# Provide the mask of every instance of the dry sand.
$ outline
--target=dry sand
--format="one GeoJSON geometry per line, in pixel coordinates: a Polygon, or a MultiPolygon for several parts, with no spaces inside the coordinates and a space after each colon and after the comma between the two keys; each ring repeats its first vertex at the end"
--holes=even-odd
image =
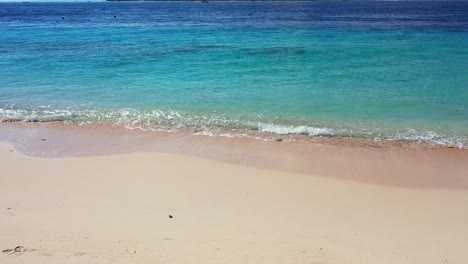
{"type": "Polygon", "coordinates": [[[402,186],[380,185],[329,177],[238,165],[180,154],[150,152],[94,157],[62,158],[40,158],[25,156],[8,144],[0,143],[0,250],[13,249],[18,246],[17,252],[0,253],[0,263],[198,263],[202,264],[219,263],[263,263],[267,264],[282,263],[326,263],[385,264],[416,263],[420,264],[443,263],[466,264],[468,260],[468,190],[464,188],[406,188],[402,186]]]}

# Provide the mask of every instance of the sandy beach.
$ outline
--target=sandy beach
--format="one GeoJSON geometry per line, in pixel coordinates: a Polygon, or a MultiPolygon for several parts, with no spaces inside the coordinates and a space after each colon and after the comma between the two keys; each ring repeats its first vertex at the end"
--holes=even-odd
{"type": "MultiPolygon", "coordinates": [[[[377,177],[372,181],[367,180],[369,175],[356,179],[317,174],[309,170],[302,172],[280,169],[265,163],[255,166],[240,162],[240,158],[227,162],[191,152],[187,154],[164,151],[139,151],[109,155],[47,158],[24,155],[10,143],[0,143],[0,161],[2,169],[0,176],[0,250],[7,250],[0,255],[0,263],[269,263],[425,263],[466,263],[468,238],[468,200],[466,151],[439,151],[421,150],[427,160],[408,150],[400,151],[403,161],[412,155],[423,162],[407,168],[408,173],[395,177],[400,184],[377,177]],[[439,180],[433,181],[434,175],[428,178],[429,185],[422,184],[425,175],[417,175],[430,170],[424,162],[432,160],[441,160],[433,171],[439,173],[439,180]],[[414,177],[417,181],[400,181],[406,177],[414,177]],[[445,181],[451,184],[437,185],[445,181]],[[440,174],[444,170],[451,173],[440,174]]],[[[367,160],[368,164],[389,164],[380,168],[383,176],[388,177],[387,168],[396,166],[390,156],[399,156],[399,151],[385,153],[374,149],[374,155],[368,155],[365,151],[354,148],[358,152],[335,155],[338,164],[350,154],[367,160]]],[[[44,135],[37,131],[22,142],[34,139],[39,144],[53,144],[54,134],[50,131],[46,142],[39,139],[44,135]]],[[[248,146],[250,152],[259,153],[266,152],[264,143],[255,141],[256,150],[248,146]]],[[[355,164],[354,169],[365,174],[378,173],[378,169],[362,170],[363,165],[355,164]]],[[[330,155],[326,145],[317,150],[330,155]]],[[[289,143],[282,143],[280,150],[287,151],[289,143]]],[[[203,144],[215,139],[203,137],[203,144]]],[[[275,157],[276,152],[270,152],[270,157],[275,157]]],[[[226,145],[232,139],[223,139],[226,145]]],[[[267,147],[276,144],[268,141],[267,147]]]]}
{"type": "Polygon", "coordinates": [[[468,264],[468,0],[452,1],[252,1],[203,1],[113,0],[101,1],[53,0],[0,0],[0,264],[397,264],[468,264]]]}

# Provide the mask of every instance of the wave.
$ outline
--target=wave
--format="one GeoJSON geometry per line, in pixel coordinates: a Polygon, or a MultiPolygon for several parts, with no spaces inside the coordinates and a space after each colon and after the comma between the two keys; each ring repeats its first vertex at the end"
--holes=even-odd
{"type": "Polygon", "coordinates": [[[279,125],[267,123],[258,123],[257,126],[260,131],[284,135],[289,134],[294,134],[314,136],[334,136],[338,134],[338,130],[328,128],[324,128],[305,126],[289,126],[279,125]]]}
{"type": "Polygon", "coordinates": [[[464,136],[455,135],[447,136],[440,135],[439,133],[432,131],[427,131],[419,132],[414,129],[407,129],[406,131],[400,132],[395,133],[393,136],[388,138],[389,141],[396,140],[408,141],[412,142],[425,143],[429,143],[437,145],[446,146],[457,147],[461,149],[468,147],[468,137],[464,136]]]}
{"type": "Polygon", "coordinates": [[[249,137],[259,139],[265,139],[269,135],[292,135],[330,137],[358,137],[370,139],[377,141],[404,141],[433,144],[437,145],[464,148],[468,147],[468,136],[464,135],[445,134],[432,131],[424,131],[410,128],[389,130],[384,131],[378,128],[330,127],[319,125],[285,124],[286,121],[273,118],[269,118],[259,115],[242,116],[226,115],[215,113],[196,113],[171,110],[158,110],[144,111],[131,108],[116,109],[112,110],[106,109],[50,109],[50,107],[40,107],[33,109],[0,108],[0,122],[60,122],[87,125],[107,124],[118,125],[131,129],[135,129],[159,131],[172,131],[181,129],[190,130],[196,135],[234,137],[249,137]],[[265,137],[259,136],[258,133],[266,135],[265,137]]]}

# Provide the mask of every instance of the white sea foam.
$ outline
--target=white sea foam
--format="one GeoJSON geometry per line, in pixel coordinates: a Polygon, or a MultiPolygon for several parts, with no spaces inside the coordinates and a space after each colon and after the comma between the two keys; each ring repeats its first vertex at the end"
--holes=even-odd
{"type": "Polygon", "coordinates": [[[387,140],[403,140],[416,142],[429,143],[438,145],[449,146],[455,146],[461,149],[467,146],[462,142],[468,140],[459,136],[445,137],[433,131],[418,132],[413,129],[409,129],[404,132],[395,133],[397,134],[387,140]]]}
{"type": "Polygon", "coordinates": [[[176,131],[180,129],[196,130],[195,135],[231,137],[248,137],[265,140],[266,137],[260,137],[251,132],[257,131],[274,134],[285,135],[291,134],[311,136],[354,136],[368,138],[378,141],[386,141],[401,140],[464,148],[468,147],[468,137],[463,135],[443,134],[432,131],[420,131],[413,129],[397,130],[393,131],[387,130],[384,134],[379,128],[335,128],[301,125],[285,125],[280,123],[281,121],[270,122],[252,121],[266,119],[257,115],[236,117],[215,113],[202,115],[172,110],[162,110],[142,111],[130,108],[110,110],[106,109],[52,109],[48,107],[41,107],[29,110],[9,108],[5,109],[0,108],[0,121],[5,122],[69,122],[81,125],[104,124],[111,124],[120,125],[129,129],[136,129],[148,131],[176,131]]]}
{"type": "Polygon", "coordinates": [[[259,123],[258,126],[259,131],[280,134],[295,134],[315,136],[332,136],[336,135],[336,131],[332,129],[326,128],[322,128],[306,126],[288,126],[272,124],[259,123]]]}

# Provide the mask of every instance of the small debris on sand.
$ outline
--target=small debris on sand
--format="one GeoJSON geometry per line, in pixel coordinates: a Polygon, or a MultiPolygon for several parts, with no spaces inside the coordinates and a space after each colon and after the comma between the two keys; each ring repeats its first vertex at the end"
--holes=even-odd
{"type": "Polygon", "coordinates": [[[46,141],[46,139],[44,138],[42,138],[41,141],[46,141]]]}
{"type": "Polygon", "coordinates": [[[12,254],[17,253],[21,253],[27,251],[27,249],[23,246],[17,246],[13,249],[8,249],[2,250],[2,253],[12,254]]]}
{"type": "Polygon", "coordinates": [[[18,246],[14,248],[14,251],[17,252],[23,252],[27,250],[22,246],[18,246]]]}
{"type": "Polygon", "coordinates": [[[6,208],[7,210],[11,210],[11,208],[6,208]]]}
{"type": "Polygon", "coordinates": [[[168,217],[172,219],[174,217],[172,215],[168,215],[170,216],[168,217]]]}

